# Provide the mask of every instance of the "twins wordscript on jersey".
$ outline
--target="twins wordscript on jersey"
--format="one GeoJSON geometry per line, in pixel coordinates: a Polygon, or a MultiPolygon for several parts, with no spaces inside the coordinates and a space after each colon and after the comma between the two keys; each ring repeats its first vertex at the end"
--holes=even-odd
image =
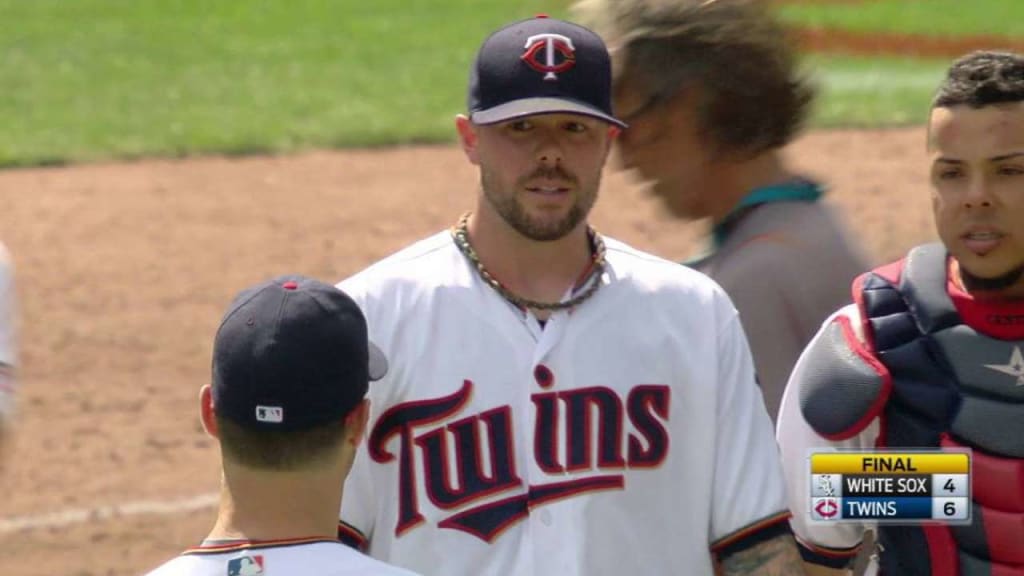
{"type": "MultiPolygon", "coordinates": [[[[535,418],[531,445],[536,465],[545,473],[567,479],[528,485],[517,472],[517,449],[529,449],[515,444],[513,408],[506,405],[468,416],[461,414],[472,396],[475,384],[466,379],[460,389],[449,396],[400,403],[385,411],[374,425],[368,441],[370,457],[378,463],[399,462],[399,516],[394,530],[397,536],[425,522],[417,497],[418,469],[422,469],[423,483],[428,498],[438,509],[453,512],[438,523],[438,527],[461,530],[490,543],[507,527],[526,517],[531,507],[584,493],[625,488],[624,470],[656,467],[666,458],[670,438],[665,426],[669,418],[670,388],[664,385],[636,385],[624,395],[613,389],[599,386],[557,391],[543,391],[530,395],[535,418]],[[396,435],[399,439],[397,456],[386,447],[396,435]],[[491,499],[502,492],[510,495],[496,500],[491,499]]],[[[540,365],[537,380],[542,389],[551,389],[554,380],[549,371],[540,365]]]]}

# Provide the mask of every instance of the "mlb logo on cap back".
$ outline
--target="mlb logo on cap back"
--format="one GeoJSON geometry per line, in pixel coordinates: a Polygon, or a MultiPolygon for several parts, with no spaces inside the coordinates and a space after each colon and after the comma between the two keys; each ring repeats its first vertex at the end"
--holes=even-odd
{"type": "Polygon", "coordinates": [[[256,419],[261,422],[280,423],[284,421],[284,413],[283,408],[276,406],[264,406],[258,405],[256,408],[256,419]]]}
{"type": "Polygon", "coordinates": [[[477,124],[490,124],[536,114],[563,113],[587,115],[623,127],[624,123],[613,116],[611,101],[611,63],[605,44],[594,32],[573,23],[546,17],[537,17],[511,24],[495,32],[483,42],[471,70],[467,102],[471,120],[477,124]]]}

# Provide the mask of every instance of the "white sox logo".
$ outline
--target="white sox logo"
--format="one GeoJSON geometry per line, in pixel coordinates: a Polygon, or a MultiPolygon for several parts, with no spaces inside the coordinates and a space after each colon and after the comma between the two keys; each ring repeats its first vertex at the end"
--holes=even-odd
{"type": "Polygon", "coordinates": [[[559,34],[545,33],[528,37],[525,46],[525,51],[521,58],[525,63],[538,72],[545,73],[544,80],[554,81],[558,79],[557,74],[571,69],[575,64],[575,49],[570,38],[559,34]],[[559,63],[557,56],[562,56],[559,63]]]}
{"type": "MultiPolygon", "coordinates": [[[[541,470],[570,478],[562,481],[527,485],[518,473],[512,408],[508,405],[452,420],[467,404],[473,393],[474,383],[467,379],[456,393],[442,397],[394,405],[377,419],[368,440],[369,455],[378,463],[398,462],[399,513],[395,529],[396,537],[425,522],[418,500],[417,479],[421,468],[427,496],[435,508],[455,512],[439,522],[437,527],[460,530],[490,543],[507,528],[526,517],[532,509],[549,502],[588,492],[623,489],[626,483],[622,470],[657,467],[665,460],[670,442],[665,425],[669,418],[670,388],[663,385],[639,385],[631,389],[625,399],[612,389],[597,387],[535,393],[531,397],[535,413],[533,456],[541,470]],[[396,435],[400,439],[397,455],[386,447],[396,435]],[[502,492],[509,496],[491,499],[502,492]],[[624,430],[627,421],[633,431],[624,430]]],[[[535,377],[542,388],[551,388],[554,379],[547,367],[539,367],[535,377]]]]}

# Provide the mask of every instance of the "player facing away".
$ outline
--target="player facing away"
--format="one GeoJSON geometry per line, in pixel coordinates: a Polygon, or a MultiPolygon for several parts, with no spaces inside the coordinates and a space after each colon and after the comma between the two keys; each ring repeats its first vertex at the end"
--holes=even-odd
{"type": "Polygon", "coordinates": [[[3,457],[3,446],[7,429],[13,416],[17,358],[16,339],[17,330],[16,323],[16,305],[12,261],[4,245],[0,242],[0,457],[3,457]]]}
{"type": "Polygon", "coordinates": [[[801,351],[829,315],[847,301],[850,281],[870,267],[861,250],[823,197],[826,186],[797,172],[784,158],[783,149],[797,135],[809,111],[815,93],[799,72],[797,53],[786,32],[763,0],[717,0],[713,2],[670,2],[650,0],[578,0],[575,10],[596,25],[612,51],[615,109],[631,127],[615,143],[622,167],[649,186],[671,215],[684,220],[708,219],[713,227],[704,254],[686,263],[710,276],[723,287],[739,311],[770,416],[775,419],[787,379],[801,351]]]}
{"type": "Polygon", "coordinates": [[[966,447],[973,449],[973,520],[971,526],[878,526],[880,568],[883,575],[1024,575],[1024,307],[1024,56],[1009,53],[977,52],[954,61],[933,102],[927,132],[934,219],[941,243],[914,248],[904,259],[861,276],[853,284],[853,302],[829,319],[802,355],[787,387],[778,427],[793,515],[792,525],[815,574],[841,574],[846,560],[854,553],[867,526],[811,523],[808,515],[807,456],[811,448],[832,447],[856,449],[966,447]]]}
{"type": "Polygon", "coordinates": [[[480,187],[472,214],[454,219],[454,227],[420,241],[340,283],[366,313],[371,336],[390,359],[392,371],[373,387],[369,433],[346,486],[339,534],[385,561],[437,576],[712,574],[715,553],[721,558],[724,574],[790,574],[801,567],[788,525],[778,453],[735,310],[721,288],[700,273],[644,253],[597,233],[587,222],[611,142],[624,126],[611,112],[609,55],[595,33],[569,22],[539,17],[509,24],[484,40],[470,74],[467,116],[457,116],[456,127],[467,160],[479,167],[480,187]]]}
{"type": "Polygon", "coordinates": [[[336,540],[336,511],[341,499],[341,487],[365,428],[368,404],[364,398],[370,380],[379,379],[388,369],[382,353],[368,341],[365,319],[353,300],[333,286],[300,276],[283,276],[240,292],[227,310],[213,344],[212,384],[203,387],[200,396],[201,420],[206,431],[220,442],[223,469],[220,510],[214,527],[202,543],[151,572],[149,576],[238,576],[315,574],[337,576],[416,576],[354,551],[336,540]]]}

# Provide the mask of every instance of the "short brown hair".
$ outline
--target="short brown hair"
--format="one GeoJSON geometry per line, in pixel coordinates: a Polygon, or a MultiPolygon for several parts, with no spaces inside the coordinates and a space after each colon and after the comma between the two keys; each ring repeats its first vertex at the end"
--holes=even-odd
{"type": "Polygon", "coordinates": [[[604,36],[611,49],[616,70],[615,82],[636,82],[654,98],[671,96],[691,85],[700,89],[698,128],[723,151],[754,154],[787,145],[801,129],[816,92],[799,70],[796,52],[786,31],[764,5],[764,0],[716,0],[701,2],[690,0],[580,0],[574,7],[578,16],[604,36]]]}
{"type": "Polygon", "coordinates": [[[963,105],[979,108],[995,104],[1018,102],[1024,101],[1024,56],[1008,52],[976,51],[961,57],[952,63],[933,101],[933,108],[963,105]]]}
{"type": "Polygon", "coordinates": [[[330,456],[339,450],[346,428],[340,421],[333,421],[312,428],[294,431],[260,430],[243,427],[226,418],[217,415],[218,436],[220,441],[222,454],[225,459],[249,468],[279,471],[289,471],[318,467],[329,462],[330,456]]]}

